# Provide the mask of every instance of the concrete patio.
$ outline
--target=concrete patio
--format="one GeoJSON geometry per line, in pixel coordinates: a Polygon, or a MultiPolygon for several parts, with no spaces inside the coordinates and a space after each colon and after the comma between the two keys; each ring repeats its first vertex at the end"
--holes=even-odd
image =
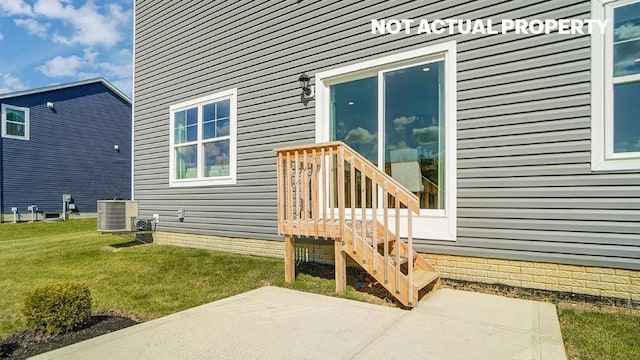
{"type": "Polygon", "coordinates": [[[513,359],[566,359],[561,333],[555,308],[552,304],[449,289],[438,290],[423,299],[418,307],[409,311],[274,287],[264,287],[232,297],[177,313],[37,356],[32,359],[286,359],[513,359]]]}

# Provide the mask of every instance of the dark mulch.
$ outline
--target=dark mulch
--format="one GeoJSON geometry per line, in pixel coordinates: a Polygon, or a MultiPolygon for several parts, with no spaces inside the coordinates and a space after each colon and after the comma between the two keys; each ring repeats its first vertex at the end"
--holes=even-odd
{"type": "Polygon", "coordinates": [[[0,359],[8,359],[13,360],[24,359],[42,353],[56,349],[98,336],[133,325],[138,323],[132,319],[121,315],[103,314],[93,315],[90,323],[85,327],[79,330],[56,336],[47,336],[31,331],[26,331],[14,334],[0,340],[0,359]]]}
{"type": "MultiPolygon", "coordinates": [[[[561,307],[571,306],[602,311],[612,310],[617,312],[625,308],[635,313],[640,311],[640,302],[605,297],[563,292],[516,287],[498,284],[489,284],[449,279],[441,279],[441,287],[498,295],[514,298],[550,302],[561,307]]],[[[347,283],[357,291],[371,295],[371,302],[391,306],[403,307],[379,282],[361,268],[347,267],[347,283]]],[[[298,271],[320,277],[330,279],[335,277],[335,270],[333,265],[328,265],[312,263],[301,263],[297,265],[298,271]]]]}

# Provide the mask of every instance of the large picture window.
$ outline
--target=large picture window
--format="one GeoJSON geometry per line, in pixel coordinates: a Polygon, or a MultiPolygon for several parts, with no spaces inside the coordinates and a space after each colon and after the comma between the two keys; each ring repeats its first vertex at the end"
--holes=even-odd
{"type": "Polygon", "coordinates": [[[29,140],[29,109],[5,104],[1,104],[2,133],[2,137],[24,140],[29,140]]]}
{"type": "Polygon", "coordinates": [[[236,103],[237,91],[232,90],[177,104],[170,107],[171,129],[171,149],[170,160],[171,164],[170,185],[175,186],[193,186],[223,184],[234,184],[236,177],[236,103]]]}
{"type": "MultiPolygon", "coordinates": [[[[353,148],[420,198],[420,216],[414,221],[413,232],[415,237],[429,239],[456,240],[456,81],[455,42],[427,47],[316,74],[316,90],[317,142],[340,140],[353,148]]],[[[369,205],[371,195],[365,191],[369,205]]]]}
{"type": "Polygon", "coordinates": [[[602,35],[592,35],[592,86],[592,170],[640,170],[640,164],[640,85],[640,1],[614,1],[601,0],[593,2],[593,17],[608,21],[606,33],[602,35]]]}

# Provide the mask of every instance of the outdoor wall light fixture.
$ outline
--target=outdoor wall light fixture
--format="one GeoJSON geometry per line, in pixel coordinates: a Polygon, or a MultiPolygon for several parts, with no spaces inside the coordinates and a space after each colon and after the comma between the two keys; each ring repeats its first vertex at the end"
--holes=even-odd
{"type": "Polygon", "coordinates": [[[51,109],[52,111],[54,108],[54,103],[52,102],[47,102],[46,104],[47,108],[51,109]]]}
{"type": "Polygon", "coordinates": [[[299,77],[298,81],[299,80],[302,91],[304,95],[308,97],[312,95],[312,91],[309,82],[310,84],[310,78],[306,73],[302,73],[299,77]]]}

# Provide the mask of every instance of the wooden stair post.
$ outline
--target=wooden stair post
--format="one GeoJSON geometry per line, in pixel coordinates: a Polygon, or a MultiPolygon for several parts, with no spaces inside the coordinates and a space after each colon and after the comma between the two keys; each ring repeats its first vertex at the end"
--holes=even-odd
{"type": "Polygon", "coordinates": [[[285,235],[285,282],[290,283],[295,282],[295,238],[291,235],[285,235]]]}
{"type": "Polygon", "coordinates": [[[412,215],[420,212],[419,199],[396,180],[342,142],[331,143],[306,145],[277,149],[277,193],[278,231],[285,236],[285,280],[292,283],[295,279],[295,236],[320,237],[334,240],[334,249],[336,292],[342,295],[346,290],[346,267],[347,255],[372,276],[406,307],[418,306],[418,292],[425,287],[430,290],[439,285],[439,272],[413,250],[412,215]],[[405,221],[404,228],[408,229],[407,239],[400,238],[401,221],[405,221]],[[367,206],[369,191],[371,207],[367,206]],[[355,195],[360,195],[359,205],[355,195]]]}
{"type": "Polygon", "coordinates": [[[346,291],[346,266],[347,254],[343,249],[342,242],[343,241],[339,240],[334,242],[335,262],[335,275],[336,289],[336,293],[340,294],[344,294],[346,291]]]}

